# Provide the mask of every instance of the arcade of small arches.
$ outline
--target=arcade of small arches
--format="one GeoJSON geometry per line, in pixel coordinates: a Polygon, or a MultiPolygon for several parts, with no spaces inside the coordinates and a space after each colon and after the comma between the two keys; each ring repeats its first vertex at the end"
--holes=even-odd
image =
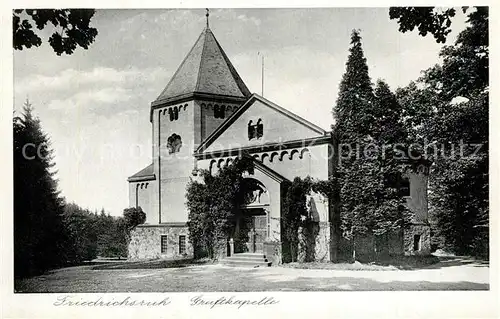
{"type": "Polygon", "coordinates": [[[219,104],[203,103],[202,102],[201,107],[205,109],[213,109],[214,115],[215,118],[224,119],[226,115],[226,112],[232,113],[233,112],[237,109],[237,106],[233,106],[224,104],[219,104]]]}
{"type": "Polygon", "coordinates": [[[188,104],[186,104],[182,105],[169,107],[159,111],[160,116],[161,115],[165,115],[168,113],[169,115],[169,119],[170,121],[174,121],[179,119],[179,113],[182,111],[186,111],[188,104]]]}
{"type": "MultiPolygon", "coordinates": [[[[277,161],[281,162],[285,160],[302,159],[306,156],[310,156],[310,152],[308,148],[304,148],[302,149],[296,149],[280,151],[280,152],[275,151],[271,152],[267,152],[260,154],[256,154],[250,155],[255,159],[263,163],[266,161],[268,161],[272,163],[277,161]]],[[[210,173],[213,173],[215,168],[220,169],[226,167],[232,163],[235,157],[226,157],[228,158],[213,159],[210,161],[209,168],[210,173]]]]}
{"type": "Polygon", "coordinates": [[[137,189],[147,189],[147,188],[149,184],[148,182],[144,183],[137,183],[136,186],[137,189]]]}

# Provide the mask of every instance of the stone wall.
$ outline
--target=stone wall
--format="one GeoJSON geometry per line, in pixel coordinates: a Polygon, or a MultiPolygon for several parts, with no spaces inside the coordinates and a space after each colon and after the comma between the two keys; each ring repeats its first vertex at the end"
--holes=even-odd
{"type": "Polygon", "coordinates": [[[414,224],[404,231],[404,251],[405,255],[423,255],[430,254],[431,249],[431,245],[430,226],[426,224],[414,224]],[[415,241],[417,238],[419,241],[418,246],[419,250],[415,250],[415,241]],[[418,236],[418,238],[415,237],[418,236]]]}
{"type": "Polygon", "coordinates": [[[131,240],[128,249],[128,259],[131,260],[157,259],[162,258],[168,259],[187,258],[193,257],[193,249],[191,244],[189,241],[189,234],[186,226],[181,227],[177,226],[159,225],[140,225],[131,232],[131,240]],[[179,254],[179,238],[180,234],[186,236],[186,253],[183,255],[179,254]],[[161,235],[168,235],[167,246],[167,251],[164,253],[161,252],[161,235]]]}

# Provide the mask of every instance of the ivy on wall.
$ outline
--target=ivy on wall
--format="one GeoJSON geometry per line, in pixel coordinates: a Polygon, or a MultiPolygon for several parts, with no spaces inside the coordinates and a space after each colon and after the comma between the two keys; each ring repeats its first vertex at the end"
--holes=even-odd
{"type": "Polygon", "coordinates": [[[291,182],[285,182],[282,188],[281,225],[281,234],[283,254],[283,263],[298,261],[299,254],[305,256],[305,261],[314,260],[314,245],[316,237],[319,232],[319,227],[318,222],[313,220],[310,215],[307,205],[307,196],[312,192],[318,193],[328,198],[332,198],[336,184],[331,181],[314,181],[311,177],[301,178],[297,177],[291,182]]]}
{"type": "Polygon", "coordinates": [[[226,167],[221,168],[218,174],[212,176],[209,171],[205,170],[200,171],[203,182],[192,181],[188,184],[186,193],[187,205],[189,211],[188,220],[188,226],[189,236],[194,249],[195,258],[208,257],[212,259],[217,259],[225,254],[227,241],[234,230],[236,222],[241,212],[240,208],[248,199],[245,191],[248,186],[243,176],[243,172],[253,173],[254,165],[252,159],[244,156],[236,159],[226,167]]]}

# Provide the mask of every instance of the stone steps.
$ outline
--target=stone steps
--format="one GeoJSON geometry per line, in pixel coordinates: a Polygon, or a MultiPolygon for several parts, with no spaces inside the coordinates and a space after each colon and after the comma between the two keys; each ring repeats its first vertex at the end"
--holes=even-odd
{"type": "Polygon", "coordinates": [[[228,266],[243,267],[249,267],[253,268],[262,267],[267,267],[271,266],[271,262],[269,262],[265,255],[257,253],[235,253],[233,256],[227,257],[221,260],[221,263],[228,266]]]}

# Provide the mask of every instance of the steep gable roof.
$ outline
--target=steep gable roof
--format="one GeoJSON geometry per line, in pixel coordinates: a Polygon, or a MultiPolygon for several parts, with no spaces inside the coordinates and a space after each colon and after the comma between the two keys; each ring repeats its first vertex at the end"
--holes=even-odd
{"type": "Polygon", "coordinates": [[[243,81],[240,77],[210,29],[208,27],[203,30],[198,39],[189,52],[167,85],[154,103],[164,100],[171,100],[181,96],[192,93],[201,93],[227,96],[242,97],[246,97],[250,96],[250,92],[243,81]]]}
{"type": "Polygon", "coordinates": [[[254,93],[241,107],[228,118],[211,134],[203,141],[197,149],[195,153],[200,153],[207,149],[225,130],[229,127],[252,105],[254,101],[258,100],[268,107],[269,107],[293,120],[307,127],[320,135],[325,135],[328,133],[318,126],[289,111],[282,107],[270,101],[259,95],[254,93]]]}

